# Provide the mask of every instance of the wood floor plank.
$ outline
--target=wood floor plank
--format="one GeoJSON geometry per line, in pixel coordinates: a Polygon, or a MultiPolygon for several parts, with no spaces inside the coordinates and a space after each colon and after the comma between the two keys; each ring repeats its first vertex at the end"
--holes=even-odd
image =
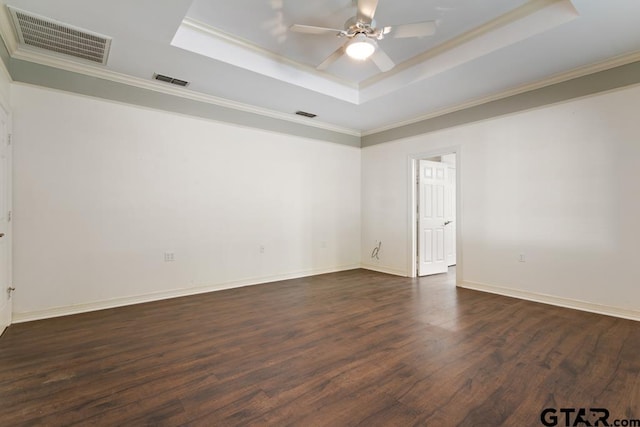
{"type": "Polygon", "coordinates": [[[416,279],[401,278],[362,269],[260,285],[10,326],[0,340],[0,426],[9,425],[96,425],[239,426],[250,425],[297,426],[540,425],[540,412],[545,408],[597,407],[609,409],[612,419],[640,419],[640,323],[455,288],[455,268],[448,274],[416,279]]]}

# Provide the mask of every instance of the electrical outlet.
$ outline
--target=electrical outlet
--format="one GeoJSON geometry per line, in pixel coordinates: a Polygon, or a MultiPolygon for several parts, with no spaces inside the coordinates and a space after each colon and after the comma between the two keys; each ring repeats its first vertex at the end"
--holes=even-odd
{"type": "Polygon", "coordinates": [[[164,255],[164,261],[167,262],[173,262],[175,259],[175,254],[172,252],[165,252],[164,255]]]}
{"type": "Polygon", "coordinates": [[[520,262],[524,262],[522,263],[526,262],[526,258],[525,254],[520,254],[518,260],[520,262]]]}

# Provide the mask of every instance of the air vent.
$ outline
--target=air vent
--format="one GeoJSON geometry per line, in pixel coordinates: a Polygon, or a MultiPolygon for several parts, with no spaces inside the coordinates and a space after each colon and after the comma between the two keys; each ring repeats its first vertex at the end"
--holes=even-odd
{"type": "Polygon", "coordinates": [[[98,63],[106,65],[111,42],[111,38],[49,19],[32,13],[9,7],[20,43],[29,46],[98,63]]]}
{"type": "Polygon", "coordinates": [[[186,87],[190,83],[187,81],[155,73],[153,77],[154,79],[165,82],[184,87],[186,87]]]}
{"type": "Polygon", "coordinates": [[[303,111],[296,111],[296,113],[295,114],[306,117],[311,118],[313,118],[317,116],[316,114],[311,113],[303,111]]]}

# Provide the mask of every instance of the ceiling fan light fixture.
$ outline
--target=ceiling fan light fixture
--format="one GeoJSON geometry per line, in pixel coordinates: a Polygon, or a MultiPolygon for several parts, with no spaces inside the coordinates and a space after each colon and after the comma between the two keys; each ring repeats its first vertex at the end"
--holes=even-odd
{"type": "Polygon", "coordinates": [[[363,61],[367,59],[375,52],[376,48],[376,44],[374,40],[372,40],[362,33],[360,33],[355,36],[352,39],[347,45],[345,50],[347,55],[351,58],[357,60],[363,61]]]}

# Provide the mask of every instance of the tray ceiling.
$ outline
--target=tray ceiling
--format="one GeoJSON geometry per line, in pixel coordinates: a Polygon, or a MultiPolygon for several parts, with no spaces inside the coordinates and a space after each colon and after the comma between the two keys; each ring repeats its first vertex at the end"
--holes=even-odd
{"type": "Polygon", "coordinates": [[[345,56],[322,72],[315,68],[345,41],[335,36],[300,34],[288,30],[293,23],[340,29],[357,12],[353,0],[328,0],[309,2],[289,0],[175,0],[170,2],[113,0],[107,3],[95,0],[2,0],[1,3],[94,33],[104,34],[112,40],[108,63],[102,66],[20,45],[12,28],[7,7],[2,7],[0,32],[12,58],[136,85],[141,84],[162,91],[165,86],[153,78],[159,74],[190,82],[188,87],[170,93],[281,117],[356,134],[368,134],[522,91],[598,69],[640,59],[640,3],[636,0],[610,0],[601,3],[588,0],[433,0],[417,2],[410,0],[380,0],[375,17],[380,26],[436,20],[436,33],[431,36],[403,39],[385,38],[377,43],[397,65],[390,71],[382,72],[370,62],[356,62],[345,56]],[[315,119],[300,118],[293,113],[301,109],[318,115],[315,119]]]}

